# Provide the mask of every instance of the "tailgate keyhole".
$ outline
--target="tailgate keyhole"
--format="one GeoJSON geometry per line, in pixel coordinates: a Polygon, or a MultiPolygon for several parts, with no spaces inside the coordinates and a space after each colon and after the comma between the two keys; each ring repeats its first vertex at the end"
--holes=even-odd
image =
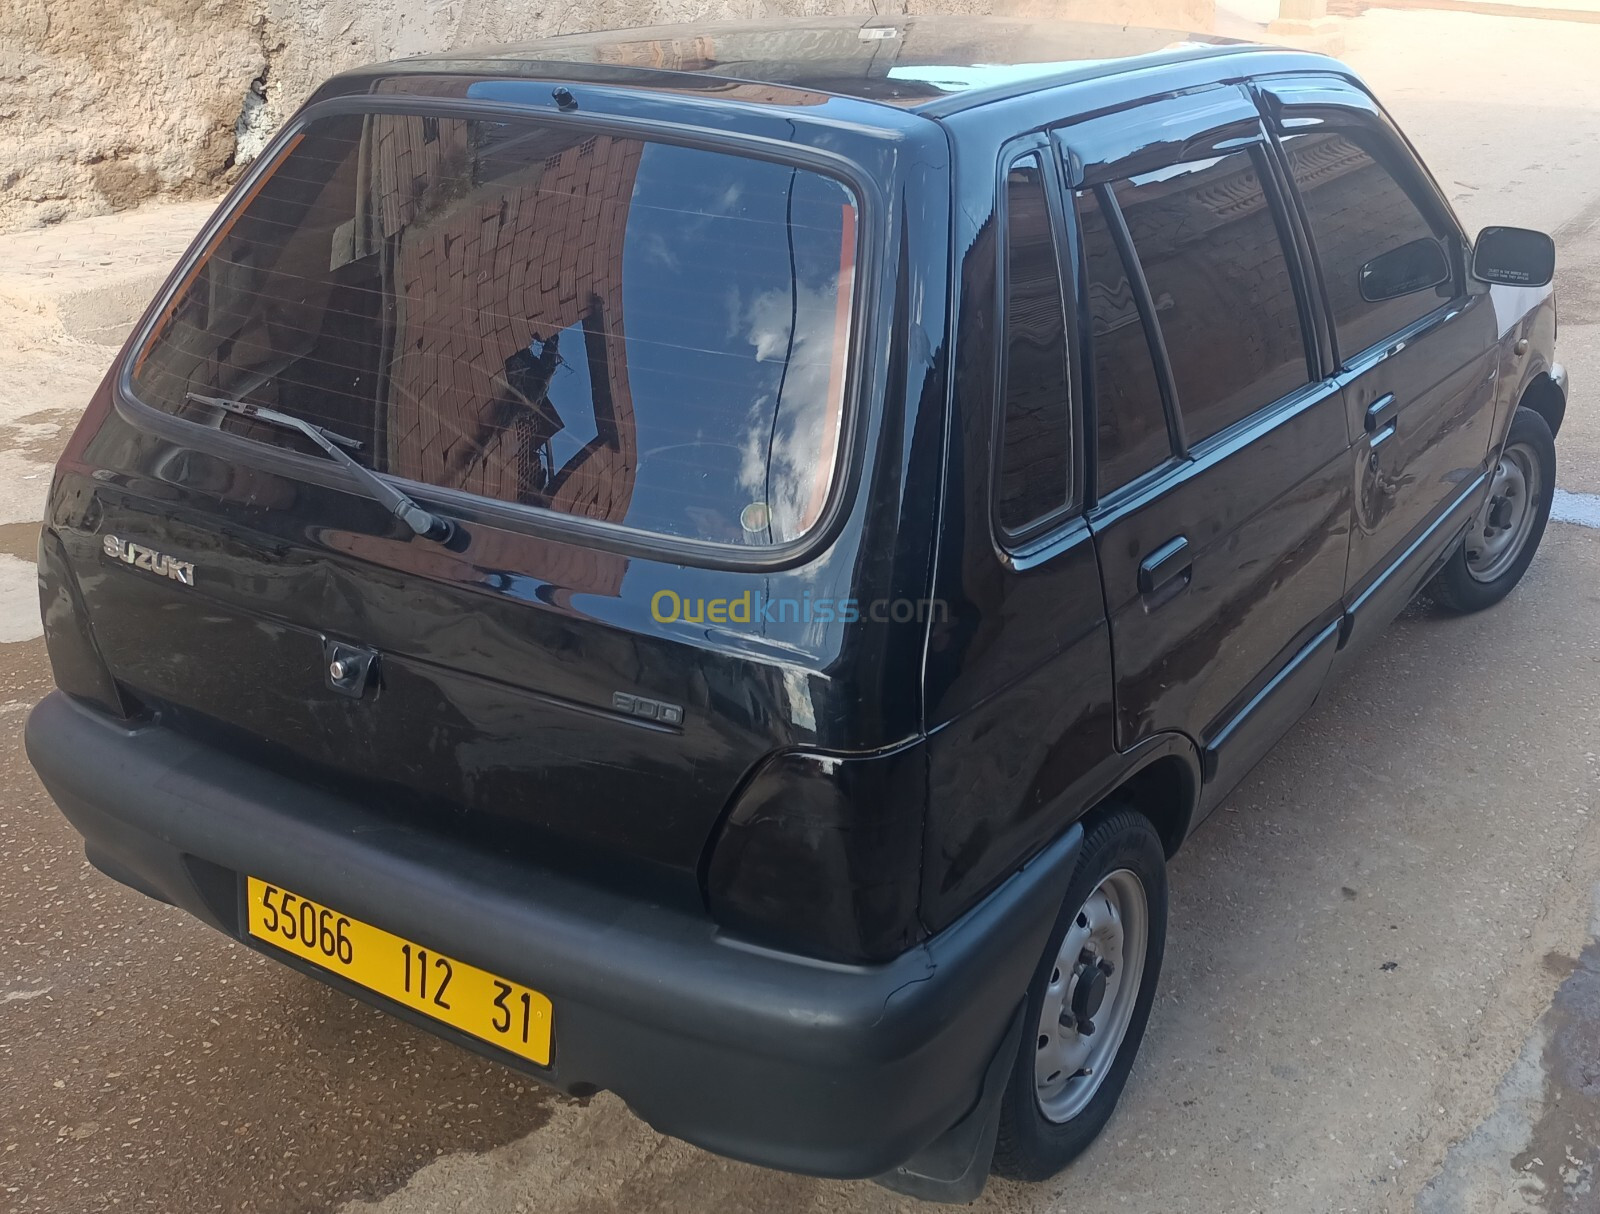
{"type": "Polygon", "coordinates": [[[327,686],[336,693],[355,699],[362,698],[369,686],[374,685],[378,655],[376,651],[323,637],[324,674],[327,686]]]}

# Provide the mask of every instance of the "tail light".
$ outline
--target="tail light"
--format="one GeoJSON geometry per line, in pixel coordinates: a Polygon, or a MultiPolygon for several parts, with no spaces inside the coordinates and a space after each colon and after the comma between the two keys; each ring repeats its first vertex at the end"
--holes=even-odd
{"type": "Polygon", "coordinates": [[[834,961],[864,963],[886,960],[926,936],[918,917],[922,838],[927,794],[925,750],[918,744],[867,758],[787,751],[768,759],[742,789],[713,844],[705,876],[707,900],[713,916],[723,928],[753,942],[834,961]]]}

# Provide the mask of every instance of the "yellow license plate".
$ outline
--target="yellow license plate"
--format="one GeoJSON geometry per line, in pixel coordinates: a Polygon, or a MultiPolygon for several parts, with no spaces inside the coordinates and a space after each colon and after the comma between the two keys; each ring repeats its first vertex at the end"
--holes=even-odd
{"type": "Polygon", "coordinates": [[[247,878],[248,934],[458,1030],[541,1065],[549,1065],[552,1037],[550,1000],[543,994],[422,946],[251,876],[247,878]]]}

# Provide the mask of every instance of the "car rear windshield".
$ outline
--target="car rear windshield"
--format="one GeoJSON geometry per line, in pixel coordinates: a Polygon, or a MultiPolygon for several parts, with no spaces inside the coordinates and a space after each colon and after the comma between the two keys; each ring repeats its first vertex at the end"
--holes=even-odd
{"type": "Polygon", "coordinates": [[[857,203],[839,180],[790,164],[553,124],[383,112],[322,118],[303,127],[222,226],[161,313],[134,365],[132,384],[142,402],[251,439],[311,451],[297,435],[194,401],[191,394],[247,401],[291,413],[354,441],[353,455],[378,473],[679,539],[751,546],[790,543],[818,523],[838,463],[856,260],[857,203]]]}

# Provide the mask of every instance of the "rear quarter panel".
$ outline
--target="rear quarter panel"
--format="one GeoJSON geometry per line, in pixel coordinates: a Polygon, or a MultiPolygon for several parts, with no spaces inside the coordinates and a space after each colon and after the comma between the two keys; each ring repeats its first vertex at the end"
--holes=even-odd
{"type": "Polygon", "coordinates": [[[959,295],[951,338],[953,353],[944,515],[935,574],[934,597],[946,611],[930,632],[926,682],[930,800],[924,848],[922,915],[932,931],[947,924],[1074,821],[1120,759],[1115,750],[1109,637],[1094,545],[1082,519],[1066,524],[1023,556],[1005,551],[997,541],[991,513],[995,412],[996,269],[1002,245],[996,219],[996,176],[1002,145],[1017,132],[1015,107],[1001,104],[952,117],[956,169],[952,254],[959,295]]]}

